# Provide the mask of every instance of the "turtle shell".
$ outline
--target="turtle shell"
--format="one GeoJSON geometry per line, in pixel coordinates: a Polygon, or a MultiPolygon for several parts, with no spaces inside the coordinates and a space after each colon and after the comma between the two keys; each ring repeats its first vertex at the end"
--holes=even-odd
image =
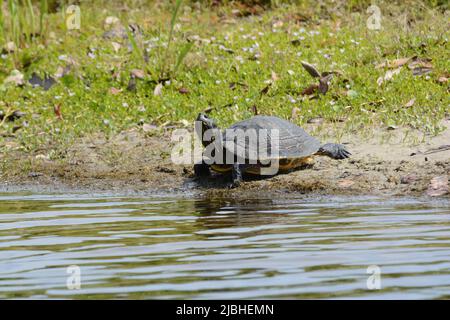
{"type": "Polygon", "coordinates": [[[249,119],[235,123],[223,132],[223,141],[226,151],[238,156],[241,159],[260,160],[301,158],[307,157],[317,152],[322,144],[318,140],[307,133],[300,127],[288,121],[272,116],[255,116],[249,119]]]}

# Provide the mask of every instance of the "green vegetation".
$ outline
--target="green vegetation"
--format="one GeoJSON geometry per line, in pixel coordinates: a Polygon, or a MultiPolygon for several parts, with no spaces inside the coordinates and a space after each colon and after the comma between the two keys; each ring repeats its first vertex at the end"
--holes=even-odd
{"type": "Polygon", "coordinates": [[[380,2],[382,30],[368,30],[366,23],[370,15],[360,2],[331,2],[323,7],[312,0],[293,5],[273,0],[270,9],[234,3],[218,6],[194,3],[141,1],[109,1],[81,2],[81,24],[79,30],[70,30],[66,24],[65,6],[49,14],[47,1],[1,0],[0,41],[3,50],[0,60],[0,150],[5,152],[11,148],[33,151],[44,145],[66,146],[79,137],[99,133],[108,135],[149,124],[164,127],[189,125],[199,111],[209,109],[222,126],[253,115],[256,109],[260,114],[272,114],[292,120],[301,125],[314,118],[322,119],[317,129],[333,128],[336,134],[390,127],[411,127],[433,135],[440,132],[440,121],[450,113],[448,81],[450,66],[449,53],[448,10],[444,5],[417,2],[409,7],[380,2]],[[319,82],[302,67],[301,61],[306,61],[316,66],[319,71],[335,72],[326,94],[313,93],[310,97],[301,93],[308,87],[319,82]],[[392,78],[380,84],[377,80],[396,68],[375,67],[381,63],[414,56],[392,78]],[[34,88],[26,82],[36,73],[40,78],[51,77],[58,81],[48,90],[34,88]],[[18,110],[27,114],[23,117],[9,122],[7,116],[18,110]],[[23,86],[17,73],[23,74],[23,86]]]}

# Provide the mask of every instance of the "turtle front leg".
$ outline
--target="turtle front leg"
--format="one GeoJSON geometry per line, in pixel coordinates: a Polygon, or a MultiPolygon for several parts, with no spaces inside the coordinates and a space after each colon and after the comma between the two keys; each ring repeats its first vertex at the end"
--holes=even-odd
{"type": "Polygon", "coordinates": [[[229,186],[230,188],[234,188],[239,187],[243,179],[242,175],[244,170],[245,165],[244,164],[234,163],[232,169],[232,181],[230,185],[229,186]]]}
{"type": "Polygon", "coordinates": [[[203,161],[195,164],[194,165],[194,172],[196,177],[203,177],[210,176],[210,174],[211,174],[209,165],[207,164],[202,160],[203,161]]]}

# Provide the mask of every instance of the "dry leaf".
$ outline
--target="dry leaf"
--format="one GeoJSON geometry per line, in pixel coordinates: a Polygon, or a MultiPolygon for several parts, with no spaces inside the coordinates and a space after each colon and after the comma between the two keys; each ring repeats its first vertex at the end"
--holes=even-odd
{"type": "Polygon", "coordinates": [[[389,61],[384,62],[376,66],[376,69],[387,67],[387,68],[394,69],[402,66],[410,61],[413,57],[410,57],[406,58],[402,58],[393,60],[389,62],[389,61]]]}
{"type": "Polygon", "coordinates": [[[313,84],[303,90],[301,93],[301,95],[311,95],[315,93],[319,88],[319,85],[315,84],[313,84]]]}
{"type": "Polygon", "coordinates": [[[109,16],[105,19],[104,24],[104,28],[106,29],[113,25],[119,24],[120,22],[119,18],[118,18],[114,16],[109,16]]]}
{"type": "Polygon", "coordinates": [[[162,90],[163,86],[162,83],[158,83],[155,87],[154,92],[154,96],[161,96],[162,94],[162,90]]]}
{"type": "Polygon", "coordinates": [[[118,53],[121,47],[121,44],[120,44],[116,42],[111,42],[111,44],[115,52],[118,53]]]}
{"type": "Polygon", "coordinates": [[[59,120],[63,120],[62,114],[61,111],[61,104],[58,104],[54,106],[54,112],[56,116],[59,120]]]}
{"type": "Polygon", "coordinates": [[[447,80],[450,79],[446,76],[440,76],[437,81],[437,82],[441,84],[444,84],[449,81],[447,80]]]}
{"type": "Polygon", "coordinates": [[[312,77],[316,77],[320,78],[321,76],[320,72],[311,64],[308,63],[304,61],[301,62],[301,63],[304,68],[312,77]]]}
{"type": "Polygon", "coordinates": [[[319,81],[319,88],[318,86],[319,92],[321,92],[322,94],[326,94],[329,88],[329,85],[331,80],[333,76],[334,75],[330,74],[324,77],[321,77],[319,81]]]}
{"type": "Polygon", "coordinates": [[[279,80],[279,78],[275,72],[273,71],[271,71],[271,78],[274,83],[276,81],[279,80]]]}
{"type": "Polygon", "coordinates": [[[24,84],[24,75],[18,70],[13,70],[8,77],[4,79],[3,83],[5,84],[9,83],[13,83],[19,86],[24,84]]]}
{"type": "Polygon", "coordinates": [[[131,71],[131,75],[135,77],[136,78],[140,79],[144,79],[145,75],[145,72],[142,70],[138,69],[134,69],[132,70],[131,71]]]}
{"type": "Polygon", "coordinates": [[[9,42],[8,42],[4,45],[3,50],[6,53],[10,53],[15,52],[17,48],[16,47],[15,43],[11,41],[9,42]]]}
{"type": "Polygon", "coordinates": [[[267,94],[272,84],[273,83],[269,83],[266,87],[263,88],[260,92],[261,95],[267,94]]]}
{"type": "Polygon", "coordinates": [[[408,64],[408,67],[411,69],[420,68],[418,67],[427,68],[433,68],[433,66],[431,62],[431,59],[427,58],[414,58],[412,62],[408,64]]]}
{"type": "Polygon", "coordinates": [[[142,128],[144,132],[148,132],[156,130],[158,127],[154,125],[150,124],[143,124],[142,128]]]}
{"type": "Polygon", "coordinates": [[[297,107],[294,107],[291,112],[291,118],[293,119],[297,119],[298,115],[299,114],[301,110],[297,107]]]}
{"type": "Polygon", "coordinates": [[[393,70],[387,70],[384,76],[385,77],[382,77],[378,78],[377,83],[380,87],[381,85],[381,84],[387,81],[389,81],[396,75],[400,73],[401,69],[401,67],[393,70]]]}
{"type": "Polygon", "coordinates": [[[404,105],[406,108],[412,107],[414,104],[416,99],[414,98],[413,98],[404,105]]]}
{"type": "Polygon", "coordinates": [[[112,87],[110,88],[110,92],[112,95],[116,95],[122,92],[122,90],[120,89],[114,88],[116,87],[112,87]]]}
{"type": "Polygon", "coordinates": [[[187,88],[183,87],[179,89],[179,93],[184,94],[188,94],[189,92],[189,90],[187,88]]]}
{"type": "Polygon", "coordinates": [[[307,123],[312,124],[319,124],[323,123],[324,119],[321,117],[316,117],[312,118],[308,120],[307,119],[307,123]]]}
{"type": "Polygon", "coordinates": [[[427,195],[432,197],[445,195],[449,193],[449,187],[448,178],[447,174],[442,176],[438,176],[431,179],[430,184],[426,192],[427,195]]]}

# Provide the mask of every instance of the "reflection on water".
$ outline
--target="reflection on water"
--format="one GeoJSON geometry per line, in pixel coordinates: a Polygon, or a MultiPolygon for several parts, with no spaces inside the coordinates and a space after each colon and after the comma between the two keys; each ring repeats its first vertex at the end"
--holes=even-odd
{"type": "Polygon", "coordinates": [[[303,198],[279,200],[264,199],[241,201],[229,199],[188,199],[161,197],[147,198],[139,197],[129,198],[101,195],[56,195],[0,194],[0,298],[199,298],[208,299],[255,298],[450,298],[450,203],[446,200],[428,202],[418,199],[338,198],[303,198]],[[381,290],[367,289],[367,267],[377,264],[381,271],[381,290]],[[67,266],[79,266],[81,274],[81,289],[72,291],[67,288],[67,266]]]}

